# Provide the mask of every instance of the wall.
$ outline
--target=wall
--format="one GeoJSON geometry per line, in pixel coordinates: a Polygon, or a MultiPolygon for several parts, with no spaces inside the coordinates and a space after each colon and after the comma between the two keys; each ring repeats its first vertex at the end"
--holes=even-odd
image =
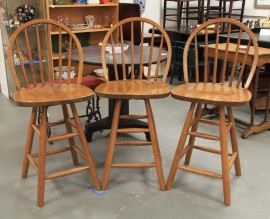
{"type": "Polygon", "coordinates": [[[256,16],[265,17],[270,13],[270,9],[255,9],[254,6],[254,0],[246,0],[245,11],[245,16],[248,17],[256,16]]]}

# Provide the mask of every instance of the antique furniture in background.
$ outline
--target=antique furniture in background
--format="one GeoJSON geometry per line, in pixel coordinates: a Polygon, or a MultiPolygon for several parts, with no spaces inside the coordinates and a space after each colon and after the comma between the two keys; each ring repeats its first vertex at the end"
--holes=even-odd
{"type": "MultiPolygon", "coordinates": [[[[252,82],[249,89],[251,90],[252,94],[252,98],[250,102],[250,108],[251,110],[250,115],[250,119],[249,123],[242,120],[236,119],[237,122],[246,126],[246,130],[241,134],[244,139],[247,138],[253,134],[262,132],[270,129],[269,113],[270,103],[270,82],[269,84],[270,78],[269,70],[270,50],[270,40],[268,35],[264,35],[257,32],[254,35],[258,43],[259,47],[259,57],[256,72],[252,82]],[[256,116],[256,113],[263,113],[264,115],[263,119],[259,119],[259,116],[256,116]],[[256,118],[257,124],[255,121],[256,118]]],[[[243,33],[240,41],[244,44],[247,44],[249,38],[247,34],[243,33]]],[[[237,33],[232,33],[230,36],[232,42],[236,43],[239,39],[237,33]]],[[[221,36],[221,40],[224,42],[228,38],[227,34],[221,36]]],[[[250,56],[254,55],[251,52],[250,56]]]]}
{"type": "Polygon", "coordinates": [[[171,21],[176,22],[177,29],[179,29],[181,25],[182,26],[188,26],[190,21],[194,21],[197,25],[197,23],[201,23],[203,22],[204,12],[204,0],[164,0],[163,9],[163,28],[167,27],[166,26],[166,21],[171,21]],[[184,19],[185,23],[181,21],[184,19]],[[171,2],[175,2],[175,4],[173,3],[171,2]]]}
{"type": "Polygon", "coordinates": [[[241,22],[243,21],[243,17],[245,8],[245,0],[214,0],[216,1],[211,0],[207,0],[206,8],[206,12],[205,19],[206,21],[210,19],[219,18],[231,18],[237,20],[241,22]],[[215,2],[219,2],[217,6],[215,2]]]}
{"type": "MultiPolygon", "coordinates": [[[[46,0],[45,3],[46,14],[46,18],[56,20],[66,25],[76,34],[80,41],[82,46],[97,45],[101,43],[106,33],[112,25],[118,21],[119,17],[119,0],[112,0],[106,4],[93,3],[83,4],[73,4],[71,0],[69,4],[50,4],[50,0],[46,0]],[[86,16],[93,16],[94,23],[91,28],[86,25],[86,16]]],[[[88,65],[84,63],[83,72],[84,77],[82,81],[82,84],[92,89],[99,85],[103,81],[93,75],[94,70],[100,68],[100,66],[88,65]]],[[[87,121],[89,122],[93,117],[96,121],[102,118],[99,109],[99,98],[95,99],[95,96],[94,99],[88,102],[86,108],[86,113],[87,114],[83,115],[88,117],[87,121]]],[[[58,59],[57,52],[58,54],[57,48],[54,52],[54,62],[57,63],[58,59]]],[[[57,33],[52,30],[51,34],[53,38],[57,37],[57,33]]],[[[71,64],[75,66],[78,64],[75,62],[71,64]]],[[[53,45],[57,44],[54,40],[53,45]]]]}

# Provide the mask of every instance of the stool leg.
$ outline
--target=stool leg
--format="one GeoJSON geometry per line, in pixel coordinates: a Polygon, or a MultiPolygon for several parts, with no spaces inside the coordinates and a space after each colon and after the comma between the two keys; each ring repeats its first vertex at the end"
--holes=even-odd
{"type": "Polygon", "coordinates": [[[163,8],[164,6],[163,13],[163,28],[165,28],[165,27],[166,23],[165,25],[166,21],[166,17],[167,11],[166,13],[167,7],[167,0],[164,0],[164,4],[163,8]]]}
{"type": "Polygon", "coordinates": [[[96,119],[96,121],[101,120],[102,117],[100,112],[100,108],[99,104],[100,98],[99,96],[96,96],[96,107],[95,114],[97,114],[96,117],[95,121],[96,119]]]}
{"type": "Polygon", "coordinates": [[[100,97],[96,96],[95,95],[92,99],[87,101],[87,105],[86,110],[87,121],[85,122],[90,123],[92,119],[92,118],[96,121],[101,120],[101,116],[99,103],[100,97]]]}
{"type": "MultiPolygon", "coordinates": [[[[191,129],[191,132],[197,132],[199,124],[199,121],[201,117],[202,108],[202,104],[197,104],[196,113],[195,111],[195,116],[193,118],[197,121],[194,124],[191,129]]],[[[189,165],[193,149],[193,148],[195,141],[195,136],[190,136],[188,144],[190,148],[189,149],[186,154],[185,160],[184,164],[187,165],[189,165]]]]}
{"type": "Polygon", "coordinates": [[[88,164],[89,168],[89,171],[92,177],[93,183],[96,190],[100,190],[100,185],[99,180],[97,176],[96,170],[90,150],[88,146],[86,138],[80,121],[76,108],[74,103],[71,103],[70,105],[73,115],[74,120],[77,130],[82,147],[84,153],[85,159],[88,164]]]}
{"type": "Polygon", "coordinates": [[[186,2],[186,27],[188,27],[189,15],[189,2],[186,2]]]}
{"type": "Polygon", "coordinates": [[[161,157],[160,152],[157,135],[155,126],[154,119],[151,107],[150,100],[145,100],[145,104],[147,116],[148,123],[150,134],[151,141],[152,145],[152,149],[153,151],[155,164],[158,178],[159,184],[161,190],[165,190],[165,183],[163,171],[161,161],[161,157]]]}
{"type": "Polygon", "coordinates": [[[236,131],[236,127],[233,114],[232,108],[230,107],[231,106],[227,107],[229,122],[233,123],[230,131],[231,141],[232,149],[233,153],[237,153],[237,156],[234,162],[235,169],[236,175],[237,176],[241,176],[241,168],[239,154],[237,138],[236,131]]]}
{"type": "MultiPolygon", "coordinates": [[[[62,107],[65,123],[65,125],[67,133],[73,133],[72,127],[70,123],[69,124],[68,120],[70,117],[68,112],[67,105],[65,104],[63,104],[62,107]]],[[[74,138],[70,138],[68,139],[69,141],[69,146],[70,148],[73,161],[74,166],[79,164],[78,159],[77,153],[76,152],[73,147],[74,144],[75,146],[75,142],[74,138]]]]}
{"type": "Polygon", "coordinates": [[[180,160],[183,155],[182,153],[186,140],[191,123],[192,122],[193,114],[195,110],[196,103],[192,103],[191,105],[185,121],[178,144],[174,157],[169,174],[166,184],[166,189],[171,189],[178,165],[180,160]]]}
{"type": "Polygon", "coordinates": [[[170,82],[169,82],[171,85],[174,78],[175,73],[177,69],[177,65],[175,63],[173,69],[173,70],[171,74],[170,82]]]}
{"type": "Polygon", "coordinates": [[[112,123],[110,134],[109,142],[107,151],[105,164],[104,169],[103,177],[102,182],[102,190],[106,190],[108,187],[108,183],[110,172],[112,162],[114,151],[116,140],[119,121],[120,112],[122,100],[116,100],[115,106],[112,123]]]}
{"type": "Polygon", "coordinates": [[[178,1],[178,6],[177,9],[178,7],[177,16],[177,28],[179,29],[181,25],[182,15],[183,5],[183,1],[180,0],[180,5],[178,1]]]}
{"type": "MultiPolygon", "coordinates": [[[[233,17],[232,16],[233,2],[234,1],[230,1],[229,5],[229,9],[228,14],[229,12],[228,17],[229,18],[233,17]]],[[[225,13],[226,13],[226,12],[225,11],[225,13]]]]}
{"type": "Polygon", "coordinates": [[[220,134],[220,140],[221,152],[222,172],[223,186],[224,200],[224,204],[228,206],[229,206],[231,202],[230,193],[230,183],[229,168],[228,149],[227,135],[226,124],[225,114],[224,107],[221,106],[219,109],[219,113],[220,119],[219,118],[220,134]]]}
{"type": "Polygon", "coordinates": [[[29,165],[28,155],[31,154],[32,148],[33,143],[34,131],[32,127],[32,125],[36,123],[37,113],[37,107],[33,107],[32,110],[30,117],[28,129],[28,131],[26,143],[26,148],[25,148],[23,164],[22,171],[22,178],[27,178],[28,173],[29,165]]]}
{"type": "Polygon", "coordinates": [[[91,123],[90,122],[93,116],[93,112],[94,114],[93,109],[94,109],[92,103],[91,104],[92,99],[90,100],[88,100],[87,103],[86,111],[87,119],[87,123],[91,123]]]}
{"type": "Polygon", "coordinates": [[[205,21],[208,21],[209,17],[210,4],[210,0],[207,0],[207,7],[205,17],[205,21]]]}
{"type": "Polygon", "coordinates": [[[46,135],[47,125],[47,107],[42,107],[41,121],[40,126],[40,131],[39,148],[38,157],[39,155],[38,174],[38,185],[37,204],[40,208],[41,207],[44,205],[44,200],[45,180],[45,176],[46,156],[46,141],[47,133],[46,135]]]}

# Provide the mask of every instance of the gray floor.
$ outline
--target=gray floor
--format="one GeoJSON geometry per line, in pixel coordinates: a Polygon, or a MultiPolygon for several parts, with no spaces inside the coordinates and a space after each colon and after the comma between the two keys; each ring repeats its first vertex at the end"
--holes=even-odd
{"type": "MultiPolygon", "coordinates": [[[[30,109],[18,107],[11,101],[0,95],[1,136],[0,141],[1,148],[0,161],[0,208],[1,218],[18,218],[22,219],[41,218],[95,218],[99,219],[116,218],[140,219],[149,218],[164,219],[195,218],[268,219],[270,218],[270,176],[269,172],[270,166],[270,132],[268,131],[252,136],[245,140],[241,138],[242,127],[238,127],[239,142],[242,173],[242,177],[236,177],[232,169],[231,174],[231,189],[232,203],[230,207],[224,206],[221,180],[178,171],[172,189],[168,191],[160,191],[157,181],[155,169],[140,170],[126,169],[113,169],[111,173],[108,192],[97,192],[91,188],[92,183],[87,172],[77,174],[47,181],[45,191],[45,204],[43,208],[36,207],[36,193],[37,175],[30,166],[28,179],[21,179],[21,168],[28,121],[30,109]]],[[[186,103],[174,100],[170,97],[165,99],[152,101],[153,108],[161,151],[165,178],[167,178],[178,139],[188,107],[186,103]]],[[[92,141],[89,145],[93,154],[99,177],[102,178],[103,168],[109,131],[95,133],[92,141]]],[[[141,148],[134,148],[117,149],[115,153],[115,160],[145,160],[153,158],[150,148],[141,148]]],[[[219,169],[220,163],[218,155],[201,154],[203,153],[195,151],[192,158],[192,164],[207,166],[212,170],[219,169]]],[[[53,171],[71,163],[69,153],[62,155],[49,157],[47,163],[47,171],[53,171]]],[[[235,117],[249,120],[249,107],[236,108],[235,117]]],[[[107,116],[107,100],[101,100],[102,115],[107,116]]],[[[130,105],[131,111],[135,109],[142,109],[142,105],[137,102],[130,105]]],[[[128,136],[124,135],[120,138],[145,138],[139,135],[128,136]]],[[[50,109],[50,119],[57,115],[58,111],[50,109]]],[[[82,114],[85,107],[85,103],[77,105],[82,114]]],[[[211,129],[206,126],[202,129],[211,129]]],[[[262,119],[262,114],[257,117],[262,119]]],[[[51,147],[57,146],[56,142],[51,147]]]]}

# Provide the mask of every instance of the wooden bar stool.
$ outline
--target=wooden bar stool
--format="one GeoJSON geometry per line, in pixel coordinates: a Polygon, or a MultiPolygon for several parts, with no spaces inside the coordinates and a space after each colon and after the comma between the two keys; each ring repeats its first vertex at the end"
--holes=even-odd
{"type": "Polygon", "coordinates": [[[111,168],[156,168],[159,185],[161,190],[165,190],[165,184],[157,135],[150,100],[153,99],[166,98],[170,93],[170,89],[166,81],[171,60],[171,44],[168,35],[162,27],[149,19],[137,17],[122,20],[113,26],[107,33],[103,41],[102,49],[102,64],[105,74],[106,82],[98,86],[95,90],[96,94],[100,97],[114,99],[116,103],[115,104],[111,129],[103,175],[102,186],[103,190],[107,189],[111,168]],[[140,147],[143,154],[144,146],[151,146],[153,154],[153,159],[148,158],[143,162],[127,162],[113,161],[114,151],[116,146],[123,147],[131,146],[136,147],[140,147]],[[124,101],[143,101],[145,108],[145,113],[121,114],[121,106],[124,101]],[[120,134],[131,134],[133,133],[148,133],[150,138],[146,141],[145,139],[139,139],[125,140],[116,137],[120,134]],[[150,25],[152,32],[151,40],[148,46],[144,46],[144,34],[143,30],[146,25],[150,25]],[[135,120],[138,121],[147,121],[145,128],[135,126],[136,124],[126,127],[120,127],[120,121],[128,123],[135,120]],[[130,44],[128,48],[124,45],[124,30],[129,29],[131,38],[130,44]],[[160,31],[160,39],[158,47],[155,39],[155,30],[160,31]],[[135,41],[135,36],[138,36],[138,27],[141,30],[139,46],[135,41]],[[159,71],[161,62],[166,60],[165,70],[159,71]],[[110,55],[106,51],[106,45],[118,45],[118,47],[111,46],[110,55]],[[167,51],[162,46],[167,45],[167,51]],[[108,73],[107,68],[113,69],[108,73]],[[148,66],[147,70],[143,67],[148,66]]]}
{"type": "Polygon", "coordinates": [[[30,163],[38,174],[37,197],[37,205],[40,207],[44,205],[44,201],[45,181],[51,179],[68,175],[87,170],[92,177],[94,187],[99,190],[100,186],[95,167],[76,108],[75,103],[90,100],[94,95],[94,91],[80,84],[82,80],[83,54],[80,42],[74,33],[66,26],[56,21],[44,19],[37,19],[23,24],[15,30],[10,39],[7,54],[12,77],[17,89],[13,94],[12,98],[17,105],[32,108],[28,129],[22,172],[22,178],[27,178],[30,163]],[[48,174],[46,174],[46,156],[67,152],[68,150],[71,154],[72,160],[75,167],[48,174]],[[58,48],[59,52],[58,57],[59,77],[54,76],[54,58],[52,50],[51,31],[58,35],[58,48]],[[49,107],[54,107],[56,106],[61,107],[63,114],[63,118],[58,121],[47,122],[47,112],[49,107]],[[79,59],[76,79],[71,79],[71,59],[72,51],[76,51],[79,55],[79,59]],[[48,136],[46,132],[48,127],[56,129],[59,126],[63,126],[67,133],[48,136]],[[66,140],[63,147],[49,149],[48,142],[59,141],[66,140]],[[35,133],[39,138],[38,153],[32,153],[33,142],[35,133]],[[64,65],[66,66],[67,78],[63,79],[62,70],[64,65]],[[78,158],[78,153],[85,162],[85,165],[79,165],[78,158]],[[41,108],[40,125],[37,121],[38,108],[41,108]],[[78,137],[82,148],[78,147],[74,137],[78,137]],[[63,52],[63,41],[68,49],[63,52]],[[37,55],[33,56],[33,50],[37,50],[37,55]],[[73,119],[71,119],[69,110],[72,113],[73,119]],[[14,56],[18,57],[15,63],[14,56]],[[70,110],[67,109],[69,104],[70,110]]]}
{"type": "Polygon", "coordinates": [[[258,60],[258,44],[251,30],[245,25],[235,20],[224,18],[210,20],[203,24],[192,32],[186,43],[184,50],[183,60],[184,68],[184,77],[185,83],[176,87],[171,90],[172,97],[178,100],[186,101],[191,103],[179,140],[168,178],[166,185],[166,189],[171,189],[177,169],[216,178],[221,178],[223,182],[224,204],[229,206],[231,202],[230,191],[230,177],[229,172],[232,166],[235,166],[236,175],[240,176],[241,172],[236,130],[232,107],[244,105],[250,101],[251,97],[251,93],[248,89],[255,72],[258,60]],[[195,149],[216,154],[221,156],[221,173],[214,172],[197,167],[195,159],[193,166],[189,166],[193,150],[195,149]],[[189,64],[188,55],[191,44],[195,49],[195,56],[194,60],[195,68],[195,83],[190,83],[188,66],[189,64]],[[213,117],[202,117],[203,113],[203,104],[210,104],[215,106],[219,116],[218,120],[213,119],[213,117]],[[226,42],[221,44],[219,37],[222,26],[226,26],[228,36],[226,42]],[[199,68],[198,64],[201,57],[199,56],[198,47],[203,48],[204,69],[199,68]],[[249,39],[247,44],[244,49],[241,49],[241,37],[244,32],[248,35],[249,39]],[[237,30],[239,35],[237,43],[230,42],[230,34],[237,30]],[[211,129],[206,127],[202,130],[203,125],[216,127],[217,133],[213,134],[205,131],[211,129]],[[198,44],[197,36],[204,33],[206,38],[198,44]],[[244,72],[246,66],[249,70],[246,80],[243,80],[244,72]],[[216,34],[216,40],[209,43],[210,35],[216,34]],[[185,159],[184,164],[179,164],[180,160],[185,154],[185,159]],[[228,142],[229,135],[232,148],[229,151],[228,142]],[[250,57],[248,53],[252,51],[255,56],[250,57]],[[228,120],[224,115],[227,108],[228,120]],[[236,66],[242,66],[238,73],[236,66]],[[210,69],[209,60],[213,60],[210,69]],[[229,80],[225,81],[226,75],[228,75],[229,80]],[[247,66],[247,60],[249,61],[250,66],[247,66]],[[219,142],[217,146],[214,142],[219,142]],[[217,66],[221,64],[221,68],[217,66]],[[222,69],[221,73],[218,69],[222,69]],[[213,140],[213,145],[210,144],[213,140]],[[199,77],[201,74],[203,78],[199,77]]]}

